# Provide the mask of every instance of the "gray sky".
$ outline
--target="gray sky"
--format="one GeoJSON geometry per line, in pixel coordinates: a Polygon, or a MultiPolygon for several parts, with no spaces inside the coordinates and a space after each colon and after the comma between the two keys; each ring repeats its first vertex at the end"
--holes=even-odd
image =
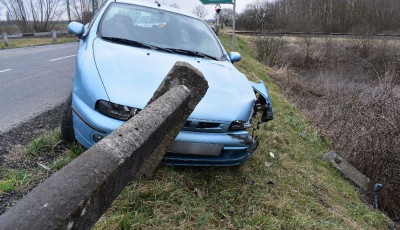
{"type": "MultiPolygon", "coordinates": [[[[184,10],[188,12],[191,12],[195,6],[203,4],[198,0],[158,0],[160,3],[168,5],[174,3],[178,4],[180,8],[180,9],[184,10]]],[[[235,0],[237,1],[236,6],[236,12],[240,13],[241,12],[245,9],[246,5],[254,1],[255,0],[235,0]]],[[[205,18],[208,19],[213,18],[215,11],[215,5],[204,5],[206,9],[207,9],[209,13],[207,14],[205,18]]],[[[1,11],[1,5],[0,7],[0,20],[5,20],[6,16],[5,15],[5,7],[3,7],[3,11],[1,11]]],[[[222,9],[223,8],[233,8],[233,4],[221,4],[222,9]]],[[[148,0],[146,1],[150,1],[154,2],[154,0],[148,0]]]]}

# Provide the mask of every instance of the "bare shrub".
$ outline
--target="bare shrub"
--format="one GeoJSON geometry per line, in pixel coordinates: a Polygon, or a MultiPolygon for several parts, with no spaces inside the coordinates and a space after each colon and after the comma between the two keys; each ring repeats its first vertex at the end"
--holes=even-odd
{"type": "Polygon", "coordinates": [[[351,162],[361,171],[370,177],[373,181],[385,184],[385,192],[383,208],[390,212],[394,217],[399,217],[400,196],[397,192],[400,188],[400,177],[399,173],[400,165],[400,112],[399,108],[400,102],[400,96],[397,89],[392,83],[393,76],[386,76],[380,81],[378,85],[372,85],[356,93],[349,93],[338,95],[332,94],[328,96],[329,100],[324,101],[319,117],[318,122],[322,127],[327,127],[326,132],[331,138],[337,150],[345,155],[347,159],[351,162]],[[336,101],[333,107],[331,104],[332,100],[336,101]]]}
{"type": "Polygon", "coordinates": [[[256,36],[252,38],[252,41],[255,46],[257,59],[258,59],[269,66],[274,66],[282,52],[282,49],[285,43],[283,37],[275,37],[264,35],[262,36],[256,36]]]}
{"type": "Polygon", "coordinates": [[[358,36],[357,38],[353,40],[355,48],[358,53],[360,57],[365,59],[369,57],[372,49],[376,43],[377,42],[373,39],[369,37],[364,37],[358,36]]]}
{"type": "MultiPolygon", "coordinates": [[[[354,52],[354,40],[313,39],[311,47],[302,39],[293,40],[284,47],[284,52],[290,54],[279,61],[288,61],[290,67],[285,71],[280,71],[280,76],[275,77],[276,81],[283,91],[294,104],[317,125],[322,129],[332,142],[334,149],[375,182],[383,183],[384,185],[379,197],[381,208],[394,218],[400,218],[400,100],[399,71],[400,61],[395,48],[400,45],[398,41],[388,41],[366,40],[361,46],[369,54],[362,57],[361,53],[354,52]],[[306,68],[302,64],[307,52],[315,62],[312,68],[306,68]]],[[[286,66],[283,62],[278,66],[286,66]]]]}

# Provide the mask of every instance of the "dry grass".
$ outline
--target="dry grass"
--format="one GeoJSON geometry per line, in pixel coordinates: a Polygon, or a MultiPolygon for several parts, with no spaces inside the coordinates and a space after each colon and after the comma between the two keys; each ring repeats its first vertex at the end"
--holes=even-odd
{"type": "MultiPolygon", "coordinates": [[[[50,38],[22,38],[20,39],[9,39],[9,47],[5,47],[5,45],[2,39],[0,41],[0,49],[17,48],[33,46],[42,45],[47,45],[52,44],[52,39],[50,38]]],[[[57,38],[57,44],[72,42],[78,41],[76,37],[68,36],[67,37],[63,37],[57,38]]]]}
{"type": "Polygon", "coordinates": [[[380,195],[381,206],[394,218],[400,217],[400,173],[400,85],[400,62],[398,50],[400,42],[396,40],[376,40],[360,38],[352,39],[308,38],[308,46],[304,38],[290,38],[282,51],[286,56],[279,60],[276,71],[274,75],[281,88],[296,106],[319,126],[329,137],[337,151],[376,183],[386,184],[380,195]]]}

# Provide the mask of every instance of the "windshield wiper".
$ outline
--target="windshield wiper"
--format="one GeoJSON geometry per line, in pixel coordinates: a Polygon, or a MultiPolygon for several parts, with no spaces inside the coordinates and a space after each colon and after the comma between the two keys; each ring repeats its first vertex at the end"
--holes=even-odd
{"type": "Polygon", "coordinates": [[[108,40],[114,42],[130,45],[151,49],[151,46],[144,43],[132,40],[121,38],[115,37],[111,37],[103,36],[102,38],[106,40],[108,40]]]}
{"type": "Polygon", "coordinates": [[[160,50],[171,53],[175,53],[170,49],[164,48],[141,42],[138,41],[121,38],[115,37],[102,37],[102,38],[110,41],[124,44],[131,45],[144,48],[155,50],[160,50]]]}
{"type": "Polygon", "coordinates": [[[203,53],[198,51],[194,51],[182,49],[176,49],[170,48],[169,50],[173,51],[174,53],[178,53],[188,55],[197,57],[208,58],[214,60],[218,60],[217,58],[203,53]]]}

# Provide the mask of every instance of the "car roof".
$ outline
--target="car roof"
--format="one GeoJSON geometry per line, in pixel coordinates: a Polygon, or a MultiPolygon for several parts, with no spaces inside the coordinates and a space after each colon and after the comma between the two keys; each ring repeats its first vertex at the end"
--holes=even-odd
{"type": "Polygon", "coordinates": [[[152,2],[148,1],[134,0],[115,0],[113,1],[118,2],[132,4],[143,6],[156,9],[160,9],[183,15],[194,18],[199,19],[197,16],[191,13],[172,7],[167,6],[160,3],[156,3],[159,1],[152,2]]]}

